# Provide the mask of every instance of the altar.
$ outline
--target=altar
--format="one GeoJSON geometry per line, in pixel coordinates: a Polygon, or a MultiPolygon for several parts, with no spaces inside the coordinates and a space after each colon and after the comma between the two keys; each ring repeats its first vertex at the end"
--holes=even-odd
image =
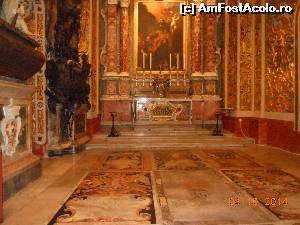
{"type": "Polygon", "coordinates": [[[100,76],[100,97],[101,127],[107,127],[111,126],[112,121],[110,112],[116,112],[115,125],[122,127],[133,127],[139,124],[198,124],[212,127],[216,122],[216,116],[221,104],[220,95],[221,91],[220,84],[222,78],[220,68],[221,63],[220,58],[221,54],[219,44],[216,39],[219,20],[215,15],[207,16],[204,22],[200,22],[200,14],[193,17],[182,17],[177,12],[181,1],[158,1],[154,3],[146,0],[135,1],[121,0],[120,4],[116,1],[107,1],[107,14],[104,21],[108,21],[104,32],[110,37],[103,46],[102,58],[103,72],[100,76]]]}

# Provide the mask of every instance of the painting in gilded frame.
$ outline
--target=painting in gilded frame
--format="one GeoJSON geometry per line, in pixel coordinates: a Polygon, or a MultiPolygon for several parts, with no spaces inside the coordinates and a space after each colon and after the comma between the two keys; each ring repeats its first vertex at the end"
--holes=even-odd
{"type": "Polygon", "coordinates": [[[179,15],[180,3],[184,3],[184,1],[148,1],[144,0],[142,1],[137,1],[136,9],[137,11],[136,22],[137,32],[136,61],[138,70],[150,70],[150,60],[151,62],[151,70],[170,70],[170,62],[173,69],[184,70],[186,46],[185,40],[186,26],[186,17],[179,15]],[[171,59],[169,58],[171,53],[171,59]]]}

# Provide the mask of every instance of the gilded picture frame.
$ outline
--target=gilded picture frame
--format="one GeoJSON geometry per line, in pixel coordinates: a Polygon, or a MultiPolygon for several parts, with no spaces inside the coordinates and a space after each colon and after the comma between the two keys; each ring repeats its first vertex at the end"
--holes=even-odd
{"type": "Polygon", "coordinates": [[[162,71],[162,73],[172,71],[176,71],[186,72],[188,67],[187,64],[190,32],[189,27],[190,20],[188,16],[181,16],[179,13],[180,3],[186,3],[186,1],[180,0],[167,0],[163,1],[143,0],[135,0],[133,6],[134,11],[132,20],[133,28],[133,63],[132,74],[135,74],[141,71],[154,72],[162,71]]]}

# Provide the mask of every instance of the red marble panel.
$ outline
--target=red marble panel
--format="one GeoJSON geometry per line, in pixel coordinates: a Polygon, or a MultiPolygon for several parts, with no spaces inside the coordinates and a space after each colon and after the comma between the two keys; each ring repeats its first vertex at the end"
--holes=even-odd
{"type": "Polygon", "coordinates": [[[96,133],[99,131],[100,127],[100,115],[99,115],[96,117],[91,119],[87,119],[87,134],[91,137],[96,133]]]}
{"type": "Polygon", "coordinates": [[[205,28],[204,39],[205,41],[204,58],[205,72],[215,72],[216,60],[216,14],[205,14],[204,17],[205,28]]]}
{"type": "Polygon", "coordinates": [[[131,106],[132,103],[129,101],[123,101],[114,100],[110,101],[104,101],[103,104],[103,115],[102,120],[105,121],[111,121],[112,119],[110,113],[111,112],[117,112],[117,114],[116,121],[123,122],[131,122],[132,117],[131,106]]]}
{"type": "Polygon", "coordinates": [[[193,21],[192,38],[192,50],[193,68],[193,72],[200,72],[201,64],[201,56],[200,51],[201,53],[201,47],[200,43],[201,39],[201,28],[200,30],[201,24],[201,15],[197,13],[197,15],[193,17],[193,21]]]}
{"type": "Polygon", "coordinates": [[[223,120],[224,129],[234,133],[238,136],[242,136],[244,135],[250,137],[255,138],[256,142],[262,144],[266,144],[272,146],[277,147],[296,153],[300,153],[300,133],[295,131],[294,130],[294,126],[292,121],[286,121],[269,119],[250,117],[243,117],[241,125],[238,121],[239,118],[233,117],[224,117],[223,120]]]}
{"type": "Polygon", "coordinates": [[[201,82],[194,82],[193,85],[193,92],[195,95],[199,95],[203,94],[203,83],[201,82]]]}
{"type": "Polygon", "coordinates": [[[106,64],[107,68],[107,72],[116,72],[117,68],[116,61],[117,63],[117,6],[112,4],[108,4],[107,7],[107,32],[108,36],[107,41],[107,60],[106,64]]]}
{"type": "Polygon", "coordinates": [[[129,19],[128,16],[128,8],[126,7],[122,7],[121,10],[121,26],[120,45],[120,54],[121,52],[120,58],[120,62],[121,72],[128,72],[128,33],[129,35],[128,24],[129,19]]]}
{"type": "Polygon", "coordinates": [[[215,115],[216,113],[219,109],[219,102],[209,101],[204,101],[206,102],[200,101],[193,101],[192,110],[192,119],[193,121],[200,120],[215,120],[216,116],[215,115]]]}

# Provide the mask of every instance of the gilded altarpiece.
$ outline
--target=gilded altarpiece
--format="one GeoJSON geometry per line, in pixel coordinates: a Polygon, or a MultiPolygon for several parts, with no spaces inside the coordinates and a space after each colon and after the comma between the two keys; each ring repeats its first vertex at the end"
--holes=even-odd
{"type": "MultiPolygon", "coordinates": [[[[236,65],[237,59],[237,15],[231,14],[233,15],[228,15],[229,21],[229,34],[228,55],[228,74],[227,79],[228,77],[227,84],[228,89],[227,91],[228,107],[235,109],[236,109],[237,103],[237,63],[236,65]]],[[[236,3],[236,1],[231,1],[227,4],[233,5],[237,4],[236,3]]]]}
{"type": "Polygon", "coordinates": [[[240,15],[240,110],[245,111],[251,111],[252,101],[252,71],[253,73],[252,56],[252,15],[248,14],[244,14],[240,15]]]}
{"type": "MultiPolygon", "coordinates": [[[[282,14],[274,15],[268,14],[266,17],[266,45],[265,49],[266,53],[265,79],[265,107],[267,112],[287,112],[291,113],[294,112],[294,100],[295,90],[294,86],[295,74],[295,66],[294,62],[295,58],[294,53],[294,45],[295,35],[294,31],[295,23],[295,14],[282,14]]],[[[289,5],[295,8],[297,2],[295,0],[291,1],[286,1],[272,2],[272,4],[279,5],[289,5]]]]}

